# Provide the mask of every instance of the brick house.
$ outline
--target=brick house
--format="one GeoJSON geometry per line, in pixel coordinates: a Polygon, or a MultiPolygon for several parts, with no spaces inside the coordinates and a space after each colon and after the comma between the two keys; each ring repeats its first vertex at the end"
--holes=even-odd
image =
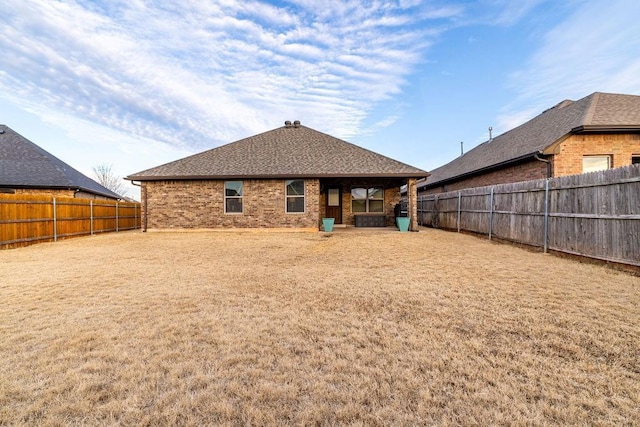
{"type": "Polygon", "coordinates": [[[5,125],[0,125],[0,193],[19,194],[36,194],[91,199],[120,200],[121,196],[104,187],[22,136],[5,125]]]}
{"type": "MultiPolygon", "coordinates": [[[[428,176],[427,172],[365,149],[294,122],[287,121],[284,126],[163,165],[130,175],[126,179],[140,182],[143,208],[143,229],[291,228],[318,230],[323,217],[333,217],[337,225],[352,226],[390,226],[394,224],[394,207],[400,200],[400,187],[406,185],[412,190],[414,211],[416,200],[416,180],[428,176]]],[[[410,226],[417,229],[415,213],[410,226]]]]}
{"type": "Polygon", "coordinates": [[[418,183],[418,191],[422,194],[431,194],[489,185],[571,175],[640,163],[640,96],[603,93],[596,92],[577,101],[565,100],[522,125],[481,144],[447,164],[432,171],[428,178],[418,183]]]}

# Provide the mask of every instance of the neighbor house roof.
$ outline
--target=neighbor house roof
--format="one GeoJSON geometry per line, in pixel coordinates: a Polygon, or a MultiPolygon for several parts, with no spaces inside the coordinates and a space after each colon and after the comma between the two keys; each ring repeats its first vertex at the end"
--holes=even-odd
{"type": "Polygon", "coordinates": [[[150,169],[130,175],[125,179],[141,181],[172,179],[231,179],[254,178],[310,178],[333,177],[411,177],[422,178],[428,176],[427,172],[307,127],[296,123],[285,122],[285,126],[278,128],[150,169]]]}
{"type": "Polygon", "coordinates": [[[75,189],[89,193],[119,200],[121,196],[106,188],[81,173],[43,149],[6,126],[0,124],[0,187],[11,188],[75,189]]]}
{"type": "Polygon", "coordinates": [[[436,186],[471,175],[491,170],[506,165],[531,158],[538,154],[551,154],[554,146],[573,133],[602,132],[640,132],[640,96],[603,93],[596,92],[577,101],[565,100],[525,123],[490,140],[483,143],[447,164],[432,171],[426,181],[419,184],[418,188],[436,186]]]}

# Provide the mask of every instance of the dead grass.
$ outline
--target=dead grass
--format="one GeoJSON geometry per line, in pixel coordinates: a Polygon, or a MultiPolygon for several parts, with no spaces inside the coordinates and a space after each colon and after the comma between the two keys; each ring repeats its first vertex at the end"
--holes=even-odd
{"type": "Polygon", "coordinates": [[[640,425],[640,279],[596,265],[584,264],[434,229],[415,233],[365,231],[336,232],[331,238],[316,234],[241,233],[125,233],[83,238],[0,252],[0,425],[339,425],[455,425],[464,424],[555,425],[640,425]]]}

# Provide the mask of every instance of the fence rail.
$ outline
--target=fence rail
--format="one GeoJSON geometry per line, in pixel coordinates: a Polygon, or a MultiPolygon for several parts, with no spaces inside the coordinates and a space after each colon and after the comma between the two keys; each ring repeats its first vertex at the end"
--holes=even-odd
{"type": "Polygon", "coordinates": [[[461,231],[468,231],[515,242],[567,253],[636,266],[640,266],[640,164],[626,167],[580,175],[476,188],[418,197],[418,223],[437,228],[461,231]]]}
{"type": "Polygon", "coordinates": [[[47,241],[55,241],[64,238],[108,232],[114,232],[137,229],[141,226],[140,203],[121,202],[106,200],[94,200],[24,194],[0,194],[0,249],[21,246],[47,241]]]}

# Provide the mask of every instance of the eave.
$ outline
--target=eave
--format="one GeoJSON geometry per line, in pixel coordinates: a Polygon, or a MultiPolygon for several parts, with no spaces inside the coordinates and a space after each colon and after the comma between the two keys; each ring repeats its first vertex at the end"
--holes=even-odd
{"type": "Polygon", "coordinates": [[[267,179],[307,179],[340,178],[414,178],[418,179],[425,178],[431,174],[425,172],[423,173],[397,173],[375,174],[284,174],[232,175],[180,175],[158,176],[130,176],[123,178],[132,181],[165,181],[188,180],[214,180],[267,179]]]}
{"type": "Polygon", "coordinates": [[[571,129],[571,133],[581,134],[586,133],[630,133],[628,132],[636,133],[640,133],[640,125],[636,124],[634,125],[582,125],[571,129]]]}
{"type": "Polygon", "coordinates": [[[536,155],[544,154],[540,151],[536,151],[531,153],[512,159],[495,164],[458,175],[438,181],[422,185],[418,185],[418,191],[438,187],[470,177],[497,170],[507,166],[517,164],[529,159],[535,159],[536,155]]]}

